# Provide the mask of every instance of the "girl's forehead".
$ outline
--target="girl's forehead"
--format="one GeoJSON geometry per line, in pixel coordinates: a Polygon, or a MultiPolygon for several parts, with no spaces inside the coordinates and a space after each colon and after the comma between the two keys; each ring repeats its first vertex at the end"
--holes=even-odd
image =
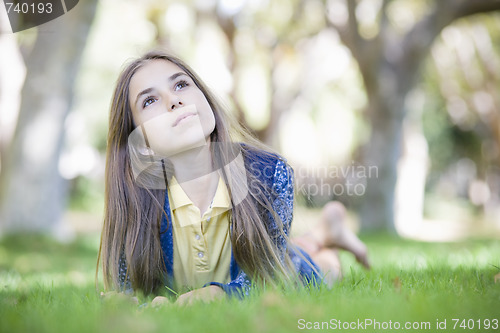
{"type": "Polygon", "coordinates": [[[139,67],[132,77],[132,82],[135,78],[145,76],[160,76],[167,75],[170,73],[174,74],[179,72],[186,73],[179,66],[167,60],[159,59],[155,59],[153,60],[149,60],[139,67]]]}
{"type": "Polygon", "coordinates": [[[185,71],[175,64],[169,61],[160,59],[155,59],[148,61],[138,68],[131,78],[129,86],[129,95],[132,97],[144,89],[153,88],[167,84],[173,77],[177,77],[180,73],[187,75],[185,71]]]}

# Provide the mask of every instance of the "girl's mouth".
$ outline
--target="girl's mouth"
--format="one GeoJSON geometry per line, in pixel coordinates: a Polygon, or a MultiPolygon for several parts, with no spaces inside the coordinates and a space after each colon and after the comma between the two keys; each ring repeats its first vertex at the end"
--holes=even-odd
{"type": "MultiPolygon", "coordinates": [[[[196,109],[192,110],[187,109],[179,115],[172,125],[172,127],[176,127],[180,122],[184,120],[192,117],[197,115],[196,109]]],[[[190,108],[189,106],[182,108],[190,108]]]]}

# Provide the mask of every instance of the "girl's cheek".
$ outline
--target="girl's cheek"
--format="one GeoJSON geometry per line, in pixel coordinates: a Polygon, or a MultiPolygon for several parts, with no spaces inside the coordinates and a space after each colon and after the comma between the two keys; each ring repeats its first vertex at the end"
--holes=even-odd
{"type": "Polygon", "coordinates": [[[141,116],[143,120],[143,122],[150,120],[162,114],[162,113],[160,108],[154,105],[150,105],[149,107],[143,110],[142,111],[141,116]]]}

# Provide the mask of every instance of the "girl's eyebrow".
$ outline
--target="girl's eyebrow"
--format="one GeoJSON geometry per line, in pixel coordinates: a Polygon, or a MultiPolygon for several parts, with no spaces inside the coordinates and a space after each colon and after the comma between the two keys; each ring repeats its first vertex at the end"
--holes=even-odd
{"type": "Polygon", "coordinates": [[[187,76],[187,74],[183,72],[178,72],[170,76],[168,80],[171,81],[175,80],[178,77],[183,75],[187,76]]]}
{"type": "Polygon", "coordinates": [[[148,88],[144,90],[139,93],[136,98],[134,105],[137,105],[138,102],[140,97],[144,95],[148,94],[153,91],[153,88],[148,88]]]}
{"type": "MultiPolygon", "coordinates": [[[[139,93],[136,98],[134,105],[137,105],[138,101],[140,97],[146,94],[148,94],[154,90],[151,86],[150,88],[145,89],[140,92],[139,93]]],[[[168,82],[169,80],[170,82],[174,80],[178,77],[183,75],[187,76],[187,74],[183,72],[179,72],[175,73],[168,78],[168,82]]]]}

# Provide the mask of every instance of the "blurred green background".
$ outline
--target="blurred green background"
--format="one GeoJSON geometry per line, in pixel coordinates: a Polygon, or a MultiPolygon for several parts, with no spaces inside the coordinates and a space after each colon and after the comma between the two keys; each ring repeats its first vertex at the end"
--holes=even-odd
{"type": "Polygon", "coordinates": [[[313,321],[362,319],[432,321],[472,318],[475,326],[498,318],[500,270],[500,36],[500,2],[485,0],[246,0],[86,0],[60,18],[40,26],[13,34],[3,6],[0,13],[0,331],[121,331],[233,331],[236,326],[243,332],[285,332],[297,330],[297,318],[313,321]],[[114,84],[125,63],[154,48],[162,48],[186,60],[214,90],[231,112],[260,139],[286,157],[295,170],[297,199],[292,233],[299,234],[314,226],[322,206],[329,200],[339,200],[347,206],[349,226],[360,233],[369,248],[373,269],[364,272],[348,253],[341,253],[345,278],[331,289],[268,294],[242,302],[224,301],[209,305],[199,304],[191,308],[139,308],[135,305],[104,302],[96,291],[94,276],[104,205],[104,174],[108,113],[114,84]]]}
{"type": "Polygon", "coordinates": [[[0,234],[48,233],[66,242],[81,234],[99,235],[104,203],[104,168],[109,105],[116,78],[126,62],[153,48],[162,48],[183,58],[198,72],[238,119],[263,141],[284,155],[295,169],[297,206],[294,233],[300,233],[313,226],[319,210],[328,200],[341,200],[349,209],[349,222],[355,230],[388,232],[415,239],[434,241],[451,241],[474,237],[500,238],[500,26],[500,6],[497,1],[365,0],[199,0],[177,1],[85,0],[65,15],[42,26],[14,34],[9,31],[9,24],[2,7],[0,25],[0,234]]]}

